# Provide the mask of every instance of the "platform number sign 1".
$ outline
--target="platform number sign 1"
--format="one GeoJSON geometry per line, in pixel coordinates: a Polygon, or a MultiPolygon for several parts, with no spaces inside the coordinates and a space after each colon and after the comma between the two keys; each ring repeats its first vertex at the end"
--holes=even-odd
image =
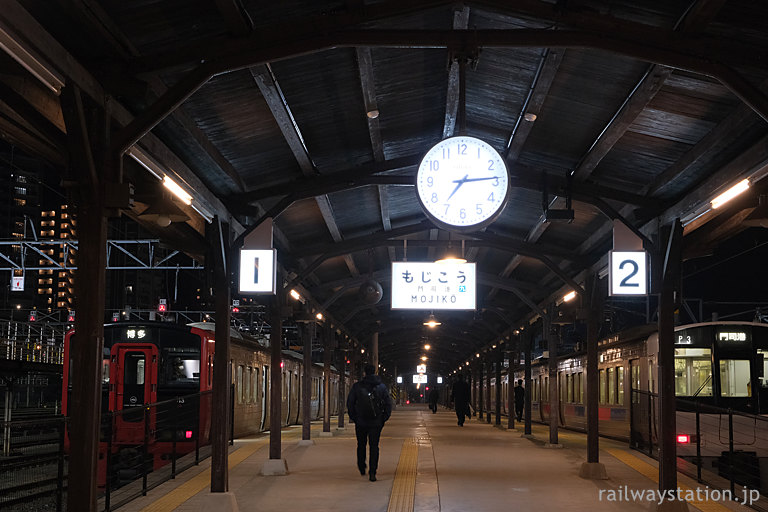
{"type": "Polygon", "coordinates": [[[609,282],[610,286],[609,294],[612,296],[621,295],[647,295],[647,255],[645,251],[611,251],[609,258],[610,278],[609,282]]]}

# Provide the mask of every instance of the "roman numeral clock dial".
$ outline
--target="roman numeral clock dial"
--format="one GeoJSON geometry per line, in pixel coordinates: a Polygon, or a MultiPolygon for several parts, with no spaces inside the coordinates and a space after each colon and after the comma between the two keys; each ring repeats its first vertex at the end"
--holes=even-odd
{"type": "Polygon", "coordinates": [[[481,229],[495,220],[505,207],[509,193],[509,182],[508,173],[504,160],[495,149],[485,142],[477,138],[465,136],[457,136],[442,140],[430,149],[422,160],[417,173],[416,184],[418,198],[427,216],[439,226],[449,230],[467,232],[481,229]]]}

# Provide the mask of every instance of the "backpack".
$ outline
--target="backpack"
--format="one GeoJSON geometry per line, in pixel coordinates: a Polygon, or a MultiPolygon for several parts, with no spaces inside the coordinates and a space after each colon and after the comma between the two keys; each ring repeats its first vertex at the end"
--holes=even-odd
{"type": "Polygon", "coordinates": [[[356,407],[356,411],[359,417],[365,420],[373,421],[378,417],[382,409],[381,405],[375,393],[375,389],[370,389],[365,385],[361,384],[357,386],[356,407]]]}

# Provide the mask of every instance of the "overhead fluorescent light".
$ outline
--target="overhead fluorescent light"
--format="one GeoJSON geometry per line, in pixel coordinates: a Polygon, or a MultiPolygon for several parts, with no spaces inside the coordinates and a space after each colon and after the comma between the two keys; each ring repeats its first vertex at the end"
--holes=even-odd
{"type": "Polygon", "coordinates": [[[729,201],[748,189],[750,185],[748,179],[744,179],[721,194],[715,198],[711,202],[711,208],[716,209],[722,206],[729,201]]]}
{"type": "Polygon", "coordinates": [[[65,82],[61,75],[43,61],[32,49],[25,46],[24,43],[12,34],[12,30],[0,23],[0,48],[15,60],[43,84],[55,94],[59,95],[65,82]]]}
{"type": "Polygon", "coordinates": [[[178,198],[187,205],[191,205],[192,200],[192,196],[189,194],[172,179],[166,175],[163,179],[163,185],[168,189],[178,198]]]}
{"type": "Polygon", "coordinates": [[[162,180],[166,173],[161,166],[145,153],[139,147],[134,145],[127,150],[127,154],[158,179],[162,180]]]}
{"type": "Polygon", "coordinates": [[[575,291],[571,291],[562,297],[563,302],[567,302],[571,300],[576,297],[576,293],[575,291]]]}

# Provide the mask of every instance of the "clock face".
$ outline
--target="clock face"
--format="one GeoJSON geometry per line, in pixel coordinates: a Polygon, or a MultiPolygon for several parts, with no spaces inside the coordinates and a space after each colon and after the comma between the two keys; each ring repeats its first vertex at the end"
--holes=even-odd
{"type": "Polygon", "coordinates": [[[431,148],[424,157],[419,167],[416,180],[417,194],[422,206],[429,218],[441,226],[458,231],[471,231],[479,229],[491,223],[502,211],[508,198],[509,182],[507,170],[504,160],[489,144],[476,138],[465,136],[457,136],[443,140],[431,148]]]}

